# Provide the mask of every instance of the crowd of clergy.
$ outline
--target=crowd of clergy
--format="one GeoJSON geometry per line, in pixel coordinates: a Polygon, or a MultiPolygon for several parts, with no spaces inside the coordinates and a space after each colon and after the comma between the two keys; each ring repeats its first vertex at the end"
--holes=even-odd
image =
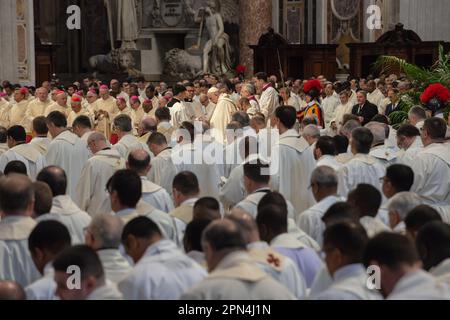
{"type": "Polygon", "coordinates": [[[141,78],[122,83],[113,79],[108,85],[90,77],[66,87],[45,81],[37,90],[3,81],[0,93],[0,299],[13,300],[222,300],[303,300],[450,299],[450,130],[442,112],[417,105],[410,110],[408,121],[394,129],[387,117],[400,106],[405,93],[415,89],[409,82],[394,75],[332,83],[322,76],[306,81],[292,79],[280,84],[276,77],[260,72],[250,79],[221,79],[210,74],[199,80],[154,85],[141,78]]]}

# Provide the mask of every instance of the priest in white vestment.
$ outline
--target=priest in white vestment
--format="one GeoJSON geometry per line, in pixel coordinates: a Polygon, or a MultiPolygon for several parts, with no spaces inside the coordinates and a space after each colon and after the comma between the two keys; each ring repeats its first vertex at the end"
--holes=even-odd
{"type": "Polygon", "coordinates": [[[172,196],[172,183],[174,178],[178,171],[172,161],[172,150],[169,146],[165,136],[158,132],[153,134],[149,137],[148,144],[149,148],[155,156],[151,161],[151,167],[149,173],[147,175],[150,181],[162,187],[172,196]]]}
{"type": "MultiPolygon", "coordinates": [[[[257,266],[246,251],[246,243],[244,237],[240,234],[238,226],[232,221],[228,220],[216,221],[207,227],[204,233],[205,250],[208,267],[210,274],[196,286],[191,287],[181,297],[182,300],[237,300],[241,301],[250,300],[260,301],[261,300],[295,300],[294,296],[286,287],[282,285],[257,266]],[[233,243],[233,245],[227,245],[216,243],[215,239],[229,239],[229,243],[233,243]]],[[[278,260],[274,257],[270,261],[276,265],[278,260]]]]}
{"type": "Polygon", "coordinates": [[[386,170],[384,166],[373,157],[369,155],[373,140],[373,135],[368,128],[358,128],[352,131],[352,138],[351,147],[354,157],[348,162],[344,166],[338,173],[339,181],[338,194],[343,197],[347,197],[348,193],[362,183],[370,184],[380,190],[381,190],[381,180],[384,176],[386,170]]]}
{"type": "Polygon", "coordinates": [[[336,118],[337,107],[340,103],[339,95],[334,91],[333,84],[331,83],[327,83],[324,90],[325,90],[326,96],[323,100],[321,104],[321,107],[324,113],[324,116],[325,128],[330,128],[332,120],[336,118]]]}
{"type": "Polygon", "coordinates": [[[72,244],[84,244],[84,229],[89,225],[91,218],[86,212],[81,210],[72,200],[69,195],[66,195],[67,184],[68,182],[65,172],[60,168],[56,167],[47,167],[39,173],[37,180],[46,183],[52,191],[53,197],[52,207],[49,214],[39,216],[38,221],[53,220],[59,221],[67,227],[72,238],[72,244]]]}
{"type": "Polygon", "coordinates": [[[275,114],[274,121],[278,128],[280,134],[278,143],[274,145],[272,150],[271,165],[272,182],[273,189],[278,191],[289,201],[293,204],[297,214],[312,206],[315,202],[311,192],[308,188],[311,174],[316,165],[312,151],[306,140],[300,137],[297,131],[293,129],[296,122],[296,110],[292,107],[284,106],[278,108],[275,114]]]}
{"type": "Polygon", "coordinates": [[[142,150],[131,151],[127,160],[127,169],[131,170],[135,172],[141,177],[142,183],[142,200],[147,203],[151,205],[157,209],[167,213],[171,212],[174,208],[173,202],[171,197],[165,189],[158,185],[150,181],[147,176],[151,166],[150,163],[150,155],[146,151],[142,150]]]}
{"type": "Polygon", "coordinates": [[[2,213],[2,219],[0,223],[0,278],[4,280],[10,280],[15,281],[23,287],[25,287],[39,278],[39,273],[32,260],[28,247],[28,238],[36,223],[31,217],[33,211],[34,201],[32,185],[31,181],[26,176],[18,175],[10,175],[12,176],[3,177],[0,182],[0,206],[2,213]],[[16,201],[11,201],[11,199],[16,199],[16,201]]]}
{"type": "Polygon", "coordinates": [[[411,166],[415,174],[414,184],[411,190],[424,198],[426,204],[435,205],[440,205],[444,206],[450,203],[450,168],[450,145],[444,143],[447,130],[447,124],[443,119],[437,118],[426,119],[421,133],[424,149],[418,153],[414,161],[411,166]]]}
{"type": "Polygon", "coordinates": [[[108,213],[102,213],[95,216],[86,230],[85,243],[97,252],[104,270],[106,279],[116,284],[123,280],[132,269],[129,263],[122,254],[119,249],[121,242],[121,237],[124,225],[121,219],[108,213]]]}
{"type": "Polygon", "coordinates": [[[32,130],[33,138],[29,144],[34,147],[44,156],[47,154],[49,146],[50,146],[51,140],[48,136],[48,128],[46,122],[46,117],[40,116],[33,119],[32,124],[32,130]]]}
{"type": "Polygon", "coordinates": [[[127,277],[118,284],[119,289],[127,300],[178,300],[182,294],[199,282],[207,275],[204,269],[193,260],[182,253],[172,241],[164,239],[157,225],[152,221],[144,217],[140,217],[131,221],[126,225],[122,236],[123,242],[126,252],[133,260],[135,265],[127,277]],[[138,231],[142,228],[148,229],[148,236],[142,236],[138,231]],[[141,244],[140,246],[132,245],[132,242],[141,244]]]}
{"type": "Polygon", "coordinates": [[[52,265],[55,258],[63,251],[71,246],[71,237],[67,228],[62,223],[55,221],[43,221],[36,226],[31,233],[29,239],[29,249],[34,263],[42,277],[25,288],[27,300],[57,300],[56,293],[56,283],[54,280],[54,269],[52,265]]]}
{"type": "Polygon", "coordinates": [[[118,151],[122,158],[127,159],[130,152],[134,150],[142,150],[149,151],[147,145],[140,142],[132,133],[132,120],[129,116],[125,115],[118,115],[114,120],[114,131],[117,135],[119,139],[118,143],[112,147],[112,149],[118,151]]]}
{"type": "Polygon", "coordinates": [[[0,171],[3,172],[8,163],[12,161],[21,161],[26,167],[28,176],[33,180],[35,179],[40,170],[42,170],[46,165],[46,159],[38,150],[31,145],[26,143],[26,134],[25,129],[21,126],[13,126],[7,131],[8,143],[10,149],[0,156],[0,171]]]}
{"type": "Polygon", "coordinates": [[[90,134],[88,141],[88,145],[94,156],[88,160],[82,170],[76,190],[76,194],[75,201],[79,207],[93,217],[98,214],[111,212],[111,206],[109,196],[106,190],[106,186],[108,181],[116,171],[125,168],[125,160],[117,151],[110,148],[105,136],[102,133],[96,132],[90,134]]]}
{"type": "Polygon", "coordinates": [[[259,104],[261,112],[263,113],[267,121],[270,123],[270,120],[276,109],[279,105],[279,97],[278,93],[274,87],[273,87],[272,83],[267,81],[267,74],[263,73],[259,73],[255,75],[255,77],[257,90],[260,95],[259,104]]]}
{"type": "Polygon", "coordinates": [[[52,103],[48,97],[48,93],[47,89],[43,88],[38,88],[36,91],[37,98],[29,103],[25,114],[26,128],[30,133],[32,129],[32,123],[35,118],[42,116],[44,116],[46,108],[52,103]]]}
{"type": "Polygon", "coordinates": [[[57,166],[63,169],[67,176],[67,194],[74,199],[76,195],[76,188],[83,167],[89,157],[89,151],[85,142],[67,129],[67,123],[63,114],[59,112],[52,112],[47,118],[47,123],[50,133],[53,138],[52,142],[50,144],[46,157],[47,165],[52,165],[57,166]]]}
{"type": "Polygon", "coordinates": [[[67,118],[72,110],[71,109],[68,105],[68,97],[66,92],[62,91],[58,91],[56,97],[56,101],[48,106],[45,110],[44,115],[46,117],[51,113],[55,111],[61,112],[67,118]]]}
{"type": "Polygon", "coordinates": [[[423,149],[423,144],[420,135],[420,131],[414,126],[410,124],[404,124],[398,129],[397,134],[397,145],[400,150],[397,154],[398,159],[398,163],[404,164],[410,166],[416,159],[417,154],[423,149]]]}

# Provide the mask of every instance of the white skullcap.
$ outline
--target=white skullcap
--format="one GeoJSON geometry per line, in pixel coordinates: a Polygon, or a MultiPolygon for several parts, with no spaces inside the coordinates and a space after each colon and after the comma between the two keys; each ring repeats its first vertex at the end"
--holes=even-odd
{"type": "Polygon", "coordinates": [[[214,94],[219,92],[219,89],[213,86],[214,87],[212,87],[208,90],[208,94],[214,94]]]}

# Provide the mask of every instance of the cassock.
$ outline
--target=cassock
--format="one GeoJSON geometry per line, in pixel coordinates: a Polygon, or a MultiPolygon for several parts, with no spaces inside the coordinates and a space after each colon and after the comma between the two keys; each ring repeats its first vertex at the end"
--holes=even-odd
{"type": "Polygon", "coordinates": [[[92,216],[102,213],[109,213],[111,210],[110,197],[106,190],[106,185],[109,180],[117,170],[124,169],[126,165],[125,161],[116,150],[107,149],[98,152],[91,158],[87,161],[81,173],[79,181],[76,190],[76,196],[74,200],[81,210],[85,211],[92,216]]]}
{"type": "Polygon", "coordinates": [[[267,85],[263,87],[263,91],[260,97],[259,102],[260,110],[264,115],[269,124],[270,123],[270,119],[272,115],[275,111],[276,109],[279,105],[279,97],[278,93],[271,83],[268,83],[267,85]]]}
{"type": "Polygon", "coordinates": [[[444,206],[450,204],[450,145],[436,143],[428,146],[418,153],[415,159],[411,164],[411,167],[415,174],[414,181],[411,191],[416,193],[424,199],[426,204],[440,205],[444,206]]]}
{"type": "Polygon", "coordinates": [[[157,185],[163,187],[171,196],[172,192],[172,184],[173,180],[177,173],[177,170],[175,166],[172,161],[172,153],[171,148],[167,148],[157,155],[151,162],[151,168],[148,174],[148,179],[157,185]]]}
{"type": "Polygon", "coordinates": [[[449,300],[450,296],[446,285],[440,282],[435,277],[424,271],[418,270],[408,273],[399,280],[391,293],[387,298],[387,300],[449,300]]]}
{"type": "Polygon", "coordinates": [[[182,253],[172,241],[166,240],[162,240],[149,246],[144,255],[136,264],[133,269],[124,280],[118,284],[118,288],[123,293],[125,300],[177,300],[184,292],[198,283],[206,276],[205,270],[193,260],[182,253]]]}
{"type": "Polygon", "coordinates": [[[137,150],[144,150],[148,152],[148,147],[139,141],[138,138],[131,134],[127,134],[121,138],[117,144],[112,147],[112,149],[116,151],[120,154],[122,158],[127,159],[130,153],[131,152],[137,150]]]}
{"type": "Polygon", "coordinates": [[[323,243],[323,233],[325,230],[325,225],[322,220],[323,216],[329,208],[338,202],[344,201],[344,199],[340,197],[336,196],[328,196],[316,204],[299,215],[298,220],[298,227],[305,232],[311,237],[322,247],[323,243]]]}
{"type": "Polygon", "coordinates": [[[165,189],[158,185],[150,181],[147,177],[141,176],[142,186],[142,200],[147,203],[151,205],[157,209],[167,213],[171,212],[174,208],[173,201],[169,193],[165,189]]]}
{"type": "Polygon", "coordinates": [[[193,219],[193,208],[198,199],[199,198],[193,198],[186,200],[182,203],[176,208],[168,214],[174,219],[176,231],[176,241],[180,247],[182,245],[185,231],[187,226],[193,219]]]}
{"type": "Polygon", "coordinates": [[[221,94],[213,114],[210,121],[211,129],[211,135],[217,142],[222,143],[226,143],[226,131],[227,126],[232,120],[232,115],[238,110],[234,102],[229,95],[225,94],[221,94]]]}
{"type": "Polygon", "coordinates": [[[204,155],[202,147],[197,144],[185,144],[183,145],[178,145],[173,149],[172,158],[177,169],[177,172],[189,171],[195,174],[199,183],[201,197],[213,197],[219,200],[219,187],[221,180],[221,171],[219,165],[214,161],[208,161],[204,155]]]}
{"type": "Polygon", "coordinates": [[[306,283],[293,261],[288,258],[283,256],[268,246],[267,242],[252,242],[247,247],[249,256],[260,268],[263,271],[283,285],[298,299],[304,299],[306,296],[306,283]]]}
{"type": "Polygon", "coordinates": [[[12,148],[0,156],[0,171],[3,172],[6,166],[9,162],[18,160],[24,163],[26,167],[28,176],[33,180],[35,180],[37,175],[42,169],[46,167],[46,160],[44,156],[34,147],[28,144],[21,144],[12,148]]]}
{"type": "Polygon", "coordinates": [[[84,230],[87,226],[88,227],[92,219],[88,214],[80,209],[72,200],[67,194],[62,196],[58,196],[53,198],[52,208],[50,213],[41,216],[36,219],[38,222],[51,220],[55,220],[60,222],[66,226],[71,236],[72,240],[72,245],[80,244],[84,244],[85,239],[84,230]]]}
{"type": "Polygon", "coordinates": [[[51,140],[47,137],[34,137],[30,142],[29,144],[37,149],[41,154],[45,156],[47,153],[51,140]]]}
{"type": "Polygon", "coordinates": [[[381,184],[380,179],[385,176],[386,168],[374,158],[366,154],[357,154],[347,163],[344,166],[338,173],[339,184],[338,189],[338,194],[343,197],[347,197],[348,193],[356,188],[360,184],[369,184],[375,187],[379,190],[381,190],[381,184]]]}
{"type": "Polygon", "coordinates": [[[35,266],[30,254],[28,246],[28,239],[29,235],[36,225],[36,223],[32,218],[23,216],[5,216],[0,222],[0,279],[5,280],[10,280],[15,281],[23,287],[25,287],[37,280],[40,276],[38,271],[35,266]]]}
{"type": "Polygon", "coordinates": [[[316,297],[314,298],[317,300],[382,300],[381,295],[375,290],[368,289],[367,284],[368,274],[367,276],[366,268],[361,264],[350,264],[338,269],[334,274],[332,283],[330,287],[316,297]]]}
{"type": "Polygon", "coordinates": [[[312,193],[308,188],[309,187],[311,174],[316,166],[316,162],[313,156],[312,151],[308,144],[295,130],[291,129],[280,136],[278,144],[273,147],[271,161],[272,185],[274,190],[278,190],[285,198],[293,204],[297,214],[311,207],[315,202],[312,193]]]}
{"type": "Polygon", "coordinates": [[[211,274],[195,287],[191,287],[186,293],[182,295],[181,300],[213,300],[257,301],[280,300],[294,300],[295,298],[287,289],[264,272],[258,268],[246,252],[232,252],[222,259],[211,274]]]}
{"type": "Polygon", "coordinates": [[[116,284],[125,278],[125,277],[132,269],[129,262],[122,256],[121,252],[117,249],[102,249],[97,251],[99,257],[103,267],[105,274],[106,279],[116,284]]]}
{"type": "Polygon", "coordinates": [[[59,300],[55,293],[57,286],[54,280],[54,269],[50,261],[44,268],[44,273],[42,277],[38,280],[31,284],[25,288],[26,296],[27,300],[59,300]]]}
{"type": "Polygon", "coordinates": [[[55,102],[51,104],[45,109],[44,116],[46,116],[46,117],[51,113],[55,111],[57,111],[63,113],[66,117],[67,118],[72,110],[71,109],[70,107],[66,105],[64,106],[59,105],[57,102],[55,102]]]}
{"type": "Polygon", "coordinates": [[[22,100],[21,102],[13,104],[9,111],[9,126],[20,125],[26,127],[25,115],[28,108],[29,101],[25,100],[22,100]]]}
{"type": "Polygon", "coordinates": [[[86,143],[77,136],[69,131],[64,131],[56,137],[53,140],[50,144],[46,157],[47,165],[54,165],[60,167],[65,171],[68,180],[67,189],[67,194],[75,199],[76,193],[76,188],[83,167],[89,157],[89,151],[86,143]]]}
{"type": "Polygon", "coordinates": [[[28,107],[25,113],[26,129],[29,132],[33,131],[32,130],[32,122],[36,117],[43,116],[47,107],[52,103],[49,99],[43,102],[38,99],[36,99],[30,102],[29,101],[28,107]]]}
{"type": "Polygon", "coordinates": [[[306,281],[307,287],[310,288],[314,279],[316,275],[320,270],[323,264],[317,253],[312,249],[307,247],[301,242],[292,234],[289,233],[281,234],[271,240],[270,246],[281,254],[290,258],[297,266],[301,272],[306,281]]]}
{"type": "Polygon", "coordinates": [[[182,122],[188,122],[192,121],[192,119],[188,109],[184,102],[177,100],[179,99],[173,98],[172,100],[174,103],[170,109],[171,117],[171,123],[173,127],[178,128],[181,126],[182,122]]]}

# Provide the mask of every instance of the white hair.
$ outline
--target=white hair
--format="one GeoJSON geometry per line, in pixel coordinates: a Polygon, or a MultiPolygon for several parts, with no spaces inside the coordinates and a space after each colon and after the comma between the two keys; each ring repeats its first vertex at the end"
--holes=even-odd
{"type": "Polygon", "coordinates": [[[311,182],[324,187],[337,187],[338,185],[338,178],[336,172],[333,168],[326,166],[318,166],[312,173],[311,178],[311,182]]]}
{"type": "Polygon", "coordinates": [[[320,130],[316,125],[310,124],[311,125],[307,125],[303,130],[303,133],[302,133],[304,137],[320,138],[320,130]]]}
{"type": "Polygon", "coordinates": [[[416,193],[410,192],[402,192],[397,194],[389,200],[388,205],[388,212],[395,212],[399,215],[401,220],[404,221],[409,212],[416,208],[418,206],[422,204],[422,200],[416,193]]]}
{"type": "Polygon", "coordinates": [[[389,127],[386,124],[377,122],[371,122],[365,125],[365,127],[370,130],[374,137],[373,145],[377,144],[382,143],[388,138],[387,135],[389,127]]]}
{"type": "Polygon", "coordinates": [[[246,90],[250,95],[254,95],[256,94],[256,90],[254,85],[250,83],[246,83],[242,85],[242,88],[246,90]]]}
{"type": "Polygon", "coordinates": [[[119,248],[121,241],[121,237],[124,225],[122,221],[119,217],[109,214],[97,214],[92,220],[89,226],[89,230],[93,235],[95,239],[101,243],[102,247],[114,249],[115,248],[119,248]]]}

